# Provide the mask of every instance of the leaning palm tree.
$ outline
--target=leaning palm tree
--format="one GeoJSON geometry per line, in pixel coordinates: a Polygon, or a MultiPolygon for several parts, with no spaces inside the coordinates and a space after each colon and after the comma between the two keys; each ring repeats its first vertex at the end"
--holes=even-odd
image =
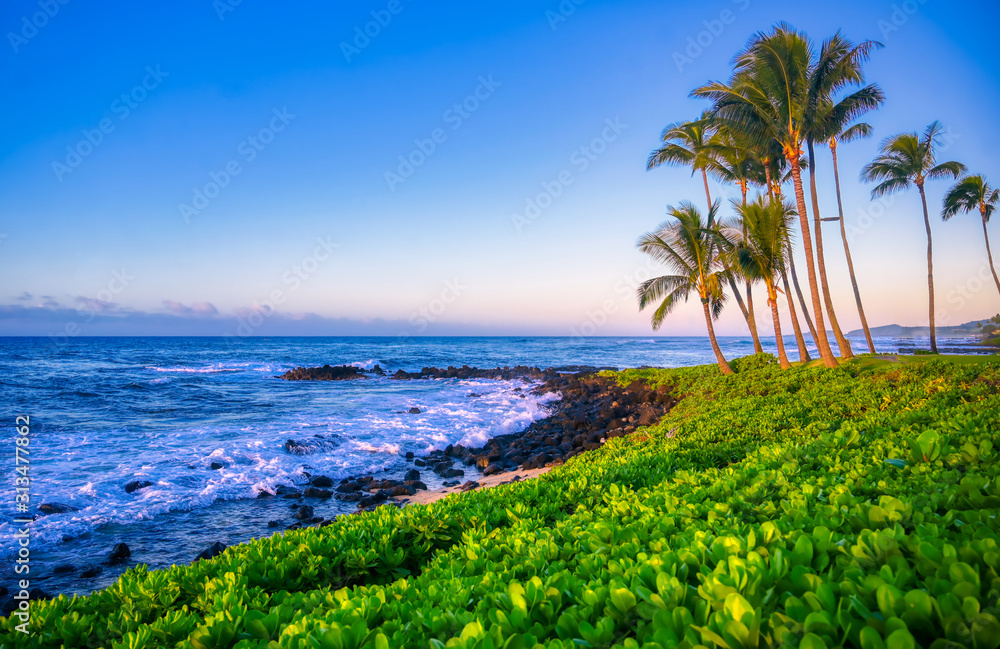
{"type": "MultiPolygon", "coordinates": [[[[721,122],[716,128],[716,133],[710,145],[713,159],[713,163],[710,168],[712,175],[724,183],[734,184],[741,190],[741,204],[746,204],[748,188],[758,174],[760,163],[755,156],[753,149],[739,131],[730,128],[721,122]]],[[[758,335],[751,280],[746,278],[746,302],[745,306],[746,316],[752,339],[755,353],[762,353],[763,349],[758,335]]],[[[739,291],[734,284],[733,289],[735,295],[739,296],[739,291]]],[[[744,305],[738,300],[742,311],[744,305]]]]}
{"type": "Polygon", "coordinates": [[[861,174],[864,181],[880,182],[871,192],[872,199],[902,190],[914,185],[918,188],[921,199],[927,240],[928,290],[930,348],[932,353],[937,353],[934,301],[933,258],[932,234],[925,192],[926,180],[948,177],[956,178],[965,171],[965,165],[954,161],[937,163],[935,150],[942,126],[936,121],[929,125],[922,136],[918,137],[917,133],[902,133],[884,140],[881,151],[874,161],[865,166],[861,174]]]}
{"type": "Polygon", "coordinates": [[[676,220],[663,223],[656,231],[643,234],[637,245],[639,250],[669,267],[675,274],[656,277],[642,283],[637,292],[640,310],[654,303],[659,303],[652,316],[652,327],[658,330],[667,315],[681,302],[686,302],[692,292],[696,293],[702,304],[711,346],[723,374],[731,374],[732,370],[721,351],[714,330],[713,322],[721,313],[725,299],[723,285],[726,273],[722,263],[723,243],[716,227],[717,203],[713,204],[705,221],[698,209],[691,202],[683,202],[676,207],[668,207],[668,215],[676,220]]]}
{"type": "Polygon", "coordinates": [[[942,216],[945,221],[961,212],[979,211],[981,217],[988,261],[998,291],[1000,291],[1000,283],[993,262],[988,234],[987,225],[991,216],[1000,200],[1000,189],[990,186],[982,175],[971,175],[960,180],[945,196],[942,216]]]}
{"type": "Polygon", "coordinates": [[[864,310],[847,236],[839,177],[839,169],[837,151],[839,143],[869,137],[872,132],[872,127],[868,123],[860,122],[845,128],[834,128],[827,142],[832,155],[838,210],[838,220],[840,224],[841,236],[853,291],[863,330],[870,353],[875,354],[876,350],[864,310]]]}
{"type": "MultiPolygon", "coordinates": [[[[715,133],[717,126],[716,121],[706,112],[697,120],[672,124],[666,127],[661,136],[661,146],[654,150],[647,161],[647,171],[665,165],[679,165],[691,167],[692,174],[701,172],[708,207],[711,211],[713,202],[708,182],[708,171],[715,173],[718,164],[716,160],[717,150],[715,133]]],[[[755,320],[746,305],[736,285],[734,274],[727,270],[726,275],[740,310],[746,322],[755,345],[755,351],[761,351],[755,320]]]]}
{"type": "Polygon", "coordinates": [[[794,210],[791,206],[759,197],[755,202],[733,205],[740,218],[740,240],[733,250],[733,255],[740,269],[746,276],[763,282],[766,288],[771,311],[780,366],[785,369],[790,367],[783,341],[778,308],[778,281],[784,272],[794,210]]]}
{"type": "Polygon", "coordinates": [[[735,72],[728,83],[712,82],[693,91],[692,95],[713,100],[713,114],[737,125],[762,145],[773,139],[779,143],[791,169],[806,261],[816,327],[816,345],[826,366],[834,368],[838,364],[828,341],[822,309],[822,300],[817,275],[801,173],[802,148],[808,125],[810,71],[812,67],[812,48],[807,36],[780,22],[770,33],[757,33],[743,52],[737,56],[735,72]]]}
{"type": "Polygon", "coordinates": [[[859,86],[864,83],[862,65],[870,56],[871,51],[883,46],[873,40],[854,45],[839,32],[822,44],[818,57],[810,72],[808,109],[805,113],[806,125],[805,137],[810,161],[809,180],[815,237],[817,267],[826,310],[842,357],[849,358],[853,356],[850,344],[840,327],[834,308],[826,270],[820,212],[816,182],[817,168],[814,143],[826,141],[839,122],[849,121],[866,112],[876,108],[885,100],[881,89],[874,83],[836,100],[837,92],[852,86],[859,86]]]}

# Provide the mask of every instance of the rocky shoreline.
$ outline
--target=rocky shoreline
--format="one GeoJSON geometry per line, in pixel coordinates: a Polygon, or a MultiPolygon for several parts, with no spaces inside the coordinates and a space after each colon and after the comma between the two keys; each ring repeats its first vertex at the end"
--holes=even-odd
{"type": "MultiPolygon", "coordinates": [[[[523,366],[483,369],[466,366],[459,368],[424,367],[420,372],[399,371],[388,377],[395,380],[456,379],[482,378],[500,380],[522,379],[542,382],[531,390],[537,395],[558,392],[563,398],[550,404],[551,413],[520,432],[492,437],[481,449],[452,445],[419,458],[409,451],[404,458],[414,466],[398,479],[364,475],[345,478],[336,485],[326,476],[311,477],[309,488],[283,497],[331,498],[356,504],[359,511],[368,510],[396,498],[404,498],[428,487],[421,479],[421,470],[445,480],[442,486],[469,490],[479,487],[475,481],[462,481],[468,467],[475,467],[476,474],[487,476],[519,470],[528,470],[557,465],[583,452],[599,448],[607,439],[632,433],[636,428],[657,422],[677,401],[668,387],[653,389],[638,381],[622,387],[615,379],[599,375],[600,367],[541,368],[523,366]]],[[[364,371],[352,366],[326,366],[314,368],[298,368],[279,377],[286,380],[341,380],[365,377],[364,371]]],[[[333,521],[302,515],[312,513],[312,507],[304,505],[298,509],[292,528],[327,524],[333,521]]],[[[301,443],[289,439],[285,447],[292,453],[301,443]]],[[[386,375],[377,364],[369,373],[386,375]]]]}
{"type": "MultiPolygon", "coordinates": [[[[337,500],[340,515],[367,511],[387,502],[401,507],[419,492],[427,493],[444,488],[466,491],[479,488],[482,478],[510,474],[501,478],[509,483],[521,478],[512,472],[537,470],[561,464],[580,453],[599,448],[607,439],[630,434],[640,426],[656,423],[677,401],[668,387],[653,389],[638,381],[624,387],[599,373],[602,368],[576,366],[544,369],[522,366],[483,369],[466,366],[442,368],[426,367],[417,372],[398,371],[390,376],[377,365],[368,371],[354,366],[328,366],[296,369],[276,378],[293,381],[355,380],[378,376],[393,380],[467,379],[522,380],[535,384],[514,391],[530,390],[534,394],[560,393],[561,399],[548,404],[549,414],[520,432],[495,436],[479,449],[453,445],[418,458],[412,451],[402,455],[402,466],[377,476],[361,475],[335,480],[327,476],[304,474],[309,482],[294,486],[280,486],[272,492],[261,492],[257,498],[287,502],[291,520],[269,520],[267,527],[274,530],[325,526],[335,521],[338,515],[317,516],[326,501],[337,500]]],[[[92,579],[109,567],[123,566],[135,559],[127,543],[119,542],[86,565],[56,564],[52,574],[92,579]]],[[[301,440],[287,439],[283,449],[291,455],[304,455],[333,451],[340,442],[336,438],[315,437],[301,440]]],[[[217,540],[191,559],[195,561],[212,558],[227,547],[217,540]]],[[[59,503],[44,503],[39,507],[38,516],[66,512],[76,509],[59,503]]],[[[127,493],[139,492],[153,483],[134,480],[123,486],[127,493]]],[[[30,599],[49,599],[49,593],[36,587],[30,594],[30,599]]],[[[16,602],[9,600],[2,609],[5,613],[16,602]]],[[[0,599],[10,595],[0,587],[0,599]]],[[[409,412],[419,415],[419,408],[409,412]]]]}

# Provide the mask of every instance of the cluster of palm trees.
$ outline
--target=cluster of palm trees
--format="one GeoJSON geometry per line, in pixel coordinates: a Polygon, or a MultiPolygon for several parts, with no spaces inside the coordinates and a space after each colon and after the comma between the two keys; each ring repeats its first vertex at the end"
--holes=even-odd
{"type": "MultiPolygon", "coordinates": [[[[790,367],[781,334],[778,297],[784,295],[801,360],[809,360],[800,314],[826,367],[838,365],[826,331],[828,321],[842,359],[854,355],[836,317],[825,262],[822,223],[837,220],[856,304],[870,353],[876,353],[855,274],[844,219],[837,154],[838,145],[872,135],[872,126],[858,119],[885,102],[879,85],[866,82],[862,66],[881,44],[870,40],[856,45],[838,32],[816,49],[806,35],[781,22],[768,32],[756,34],[736,58],[729,82],[711,82],[691,92],[692,96],[708,99],[712,105],[697,120],[669,125],[663,132],[661,145],[651,154],[646,168],[680,164],[701,175],[706,195],[707,213],[688,201],[667,208],[670,220],[640,238],[638,248],[669,267],[674,274],[652,278],[638,287],[639,308],[656,305],[651,321],[657,330],[672,309],[695,293],[702,303],[711,344],[723,374],[732,372],[716,340],[713,324],[731,293],[748,325],[756,352],[761,352],[752,287],[763,283],[771,315],[781,367],[790,367]],[[838,216],[821,217],[816,178],[821,164],[815,152],[820,145],[830,149],[837,198],[838,216]],[[720,220],[720,203],[712,198],[708,177],[739,187],[741,199],[732,201],[734,217],[720,220]],[[804,297],[792,251],[797,239],[801,239],[810,301],[804,297]],[[803,169],[808,173],[809,207],[802,175],[803,169]],[[791,183],[792,199],[785,199],[784,187],[791,183]],[[751,187],[760,195],[748,201],[751,187]]],[[[937,161],[943,129],[936,121],[920,136],[907,132],[886,139],[877,158],[861,170],[862,179],[878,183],[872,191],[873,198],[916,186],[921,196],[926,227],[931,351],[936,352],[931,228],[924,188],[926,180],[962,176],[966,166],[954,161],[937,161]]],[[[999,292],[1000,284],[993,266],[986,225],[1000,198],[1000,192],[979,175],[962,178],[947,194],[942,215],[946,220],[960,212],[980,212],[990,265],[999,292]]]]}

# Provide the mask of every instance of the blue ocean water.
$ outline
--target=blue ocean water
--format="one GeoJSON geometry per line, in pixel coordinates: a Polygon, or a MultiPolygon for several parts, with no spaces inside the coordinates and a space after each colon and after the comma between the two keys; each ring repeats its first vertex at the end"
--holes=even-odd
{"type": "MultiPolygon", "coordinates": [[[[156,568],[188,562],[216,540],[230,545],[277,531],[266,524],[273,519],[281,530],[293,522],[288,500],[257,498],[281,485],[303,485],[308,474],[334,477],[398,470],[406,465],[400,454],[411,451],[418,455],[455,443],[480,446],[493,435],[518,431],[546,414],[546,403],[558,396],[532,396],[523,381],[464,380],[398,381],[377,377],[347,382],[287,382],[275,378],[290,368],[331,363],[414,371],[426,366],[472,365],[477,367],[594,365],[615,367],[680,366],[715,362],[706,338],[569,338],[82,338],[56,342],[43,338],[0,338],[0,390],[13,428],[15,414],[31,415],[32,510],[42,503],[61,503],[76,510],[39,517],[31,524],[36,583],[49,593],[86,592],[109,584],[125,567],[103,566],[100,576],[84,579],[77,576],[84,566],[99,565],[116,542],[126,542],[132,550],[132,561],[156,568]],[[306,456],[288,454],[283,444],[289,439],[312,444],[319,450],[306,456]],[[147,480],[153,485],[130,494],[123,487],[132,480],[147,480]],[[73,566],[77,571],[54,574],[56,566],[73,566]]],[[[0,552],[4,560],[3,585],[13,580],[8,559],[15,553],[13,442],[9,445],[3,473],[5,499],[0,505],[0,552]]],[[[753,353],[750,338],[720,338],[724,353],[731,358],[753,353]]],[[[333,499],[315,504],[316,513],[327,518],[354,508],[333,499]]],[[[885,339],[877,342],[884,351],[895,352],[901,341],[885,339]]],[[[437,484],[428,471],[424,480],[433,488],[437,484]]]]}

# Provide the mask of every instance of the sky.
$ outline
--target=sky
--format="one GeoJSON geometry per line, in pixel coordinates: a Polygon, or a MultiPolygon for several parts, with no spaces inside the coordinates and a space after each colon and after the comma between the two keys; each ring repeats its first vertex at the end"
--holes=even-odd
{"type": "MultiPolygon", "coordinates": [[[[731,59],[753,33],[784,19],[819,42],[841,29],[850,39],[882,41],[865,72],[886,91],[886,105],[868,117],[876,136],[840,147],[840,169],[853,256],[870,324],[927,324],[925,240],[918,194],[912,191],[873,203],[857,174],[887,136],[942,121],[949,142],[941,153],[998,182],[1000,54],[994,43],[1000,4],[992,1],[876,0],[811,3],[756,0],[717,0],[695,3],[582,0],[424,3],[417,0],[276,3],[247,0],[178,0],[169,4],[11,0],[0,7],[0,80],[7,91],[0,140],[0,335],[653,335],[648,312],[639,312],[634,295],[638,281],[666,272],[635,250],[636,239],[664,221],[667,206],[685,200],[704,203],[701,181],[682,168],[644,169],[664,125],[697,117],[708,105],[688,94],[706,80],[727,78],[731,59]]],[[[938,325],[958,324],[1000,312],[977,215],[961,215],[944,224],[938,216],[947,181],[927,185],[934,232],[938,325]]],[[[823,229],[834,302],[844,330],[859,327],[836,222],[823,229]]],[[[696,299],[670,316],[657,335],[704,335],[704,318],[696,299]]],[[[821,212],[836,215],[828,149],[817,153],[821,212]]],[[[747,327],[733,304],[716,324],[720,335],[744,335],[747,327]]],[[[733,199],[737,189],[711,181],[714,196],[733,199]]]]}

